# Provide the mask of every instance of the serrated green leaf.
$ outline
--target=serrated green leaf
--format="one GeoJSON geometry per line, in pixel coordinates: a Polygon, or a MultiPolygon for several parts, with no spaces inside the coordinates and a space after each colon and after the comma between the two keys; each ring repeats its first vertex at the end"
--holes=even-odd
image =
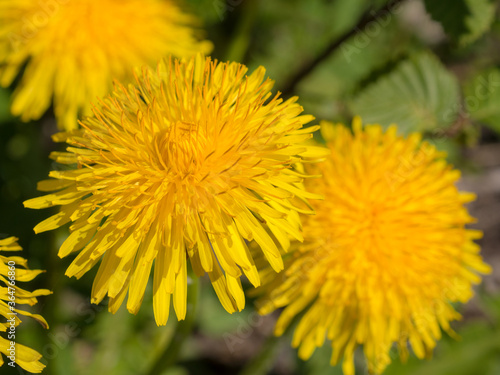
{"type": "Polygon", "coordinates": [[[443,129],[451,125],[457,117],[459,108],[459,87],[457,79],[442,65],[436,57],[427,53],[423,53],[402,62],[391,72],[382,77],[364,90],[350,103],[350,108],[353,114],[360,115],[366,123],[378,123],[384,126],[394,123],[398,124],[401,133],[407,134],[416,131],[428,131],[436,129],[443,129]]]}
{"type": "Polygon", "coordinates": [[[463,46],[472,43],[489,30],[494,19],[495,11],[495,5],[489,0],[444,0],[440,1],[430,0],[424,0],[425,5],[427,10],[433,19],[441,23],[447,35],[463,46]]]}
{"type": "Polygon", "coordinates": [[[462,45],[470,44],[479,38],[490,29],[495,17],[495,3],[488,0],[467,0],[468,5],[470,6],[471,14],[470,16],[466,18],[466,22],[469,32],[461,37],[459,41],[462,45]]]}
{"type": "Polygon", "coordinates": [[[473,119],[482,123],[488,126],[492,129],[500,133],[500,70],[496,69],[491,69],[478,74],[465,86],[465,106],[468,113],[473,119]]]}

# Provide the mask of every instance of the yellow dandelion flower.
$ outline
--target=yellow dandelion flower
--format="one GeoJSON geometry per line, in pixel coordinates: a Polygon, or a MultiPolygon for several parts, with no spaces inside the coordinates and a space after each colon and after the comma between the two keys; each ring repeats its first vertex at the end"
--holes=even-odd
{"type": "MultiPolygon", "coordinates": [[[[18,282],[26,282],[32,280],[43,271],[37,270],[29,270],[27,267],[27,261],[21,257],[15,256],[6,256],[2,254],[0,257],[0,315],[4,317],[6,322],[0,322],[0,352],[7,357],[7,361],[23,368],[23,369],[32,373],[40,373],[45,366],[40,361],[42,355],[30,348],[16,342],[16,328],[21,322],[19,315],[28,316],[38,321],[47,329],[48,325],[44,318],[39,315],[30,313],[19,309],[15,306],[26,304],[32,306],[37,303],[37,297],[51,294],[50,290],[43,290],[41,289],[30,292],[22,289],[18,286],[18,282]]],[[[13,237],[0,240],[0,251],[18,251],[23,249],[16,243],[18,239],[13,237]]],[[[0,354],[0,368],[4,363],[4,358],[0,354]]]]}
{"type": "Polygon", "coordinates": [[[200,52],[209,53],[212,48],[211,42],[198,40],[198,31],[194,28],[198,22],[195,17],[184,13],[173,0],[80,0],[76,1],[60,0],[0,0],[0,86],[8,87],[25,66],[24,73],[14,94],[11,110],[24,121],[37,120],[50,106],[52,101],[60,129],[70,130],[77,127],[77,117],[91,115],[91,102],[111,92],[113,79],[128,80],[133,66],[155,65],[159,59],[169,55],[180,57],[190,56],[200,52]]]}
{"type": "Polygon", "coordinates": [[[262,298],[259,302],[260,313],[267,313],[277,308],[285,307],[275,327],[275,334],[281,335],[294,317],[301,312],[305,312],[295,330],[292,345],[299,348],[299,356],[305,360],[328,338],[332,343],[331,363],[335,364],[343,357],[343,372],[347,375],[354,374],[353,354],[357,346],[362,346],[370,373],[380,374],[391,361],[389,350],[396,343],[403,359],[407,356],[407,342],[418,358],[422,358],[432,350],[441,336],[441,329],[451,333],[449,322],[460,317],[451,303],[468,301],[473,294],[472,285],[481,282],[478,273],[487,273],[490,269],[481,259],[478,246],[472,241],[481,237],[481,232],[464,228],[473,221],[463,204],[474,199],[474,194],[459,192],[454,185],[461,173],[447,164],[442,153],[415,134],[405,138],[397,135],[396,125],[384,132],[380,125],[363,125],[358,117],[353,122],[354,134],[342,125],[322,124],[322,133],[332,153],[326,161],[306,171],[324,176],[305,185],[314,193],[324,195],[326,200],[311,203],[317,214],[308,218],[304,225],[304,243],[288,255],[285,274],[263,276],[262,298]]]}
{"type": "Polygon", "coordinates": [[[107,294],[110,298],[110,311],[115,312],[128,293],[127,309],[134,314],[140,307],[150,272],[154,266],[153,302],[156,321],[160,325],[167,323],[171,295],[178,320],[186,314],[187,255],[197,276],[207,273],[224,308],[230,312],[243,309],[245,301],[240,281],[242,271],[254,285],[259,285],[258,273],[245,241],[255,240],[275,270],[280,271],[284,265],[277,244],[287,248],[290,236],[301,239],[298,211],[311,212],[305,201],[318,196],[305,191],[302,186],[303,174],[295,164],[325,155],[325,149],[304,144],[320,126],[303,128],[313,117],[299,114],[303,111],[294,98],[284,102],[277,96],[271,97],[272,80],[265,79],[265,69],[261,67],[248,76],[246,67],[237,63],[218,63],[199,55],[187,61],[171,60],[161,62],[156,71],[146,68],[138,75],[136,85],[123,86],[117,83],[114,94],[103,100],[94,110],[95,115],[82,121],[83,129],[54,136],[54,140],[67,140],[67,152],[51,154],[58,163],[73,165],[69,170],[52,171],[49,175],[55,179],[39,182],[38,190],[56,192],[26,201],[24,206],[37,209],[61,205],[61,212],[34,227],[36,232],[51,230],[71,221],[71,234],[58,251],[61,258],[75,251],[81,251],[67,271],[68,276],[81,276],[102,259],[92,290],[92,302],[99,303],[107,294]]]}

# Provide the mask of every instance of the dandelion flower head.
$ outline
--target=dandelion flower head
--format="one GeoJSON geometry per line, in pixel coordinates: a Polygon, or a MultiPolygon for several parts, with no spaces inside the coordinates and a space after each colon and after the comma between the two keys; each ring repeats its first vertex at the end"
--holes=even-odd
{"type": "Polygon", "coordinates": [[[172,59],[161,62],[156,71],[146,67],[137,76],[136,84],[125,87],[117,83],[114,94],[103,100],[94,110],[95,115],[83,121],[81,130],[56,135],[55,140],[65,140],[69,145],[66,152],[52,154],[56,161],[70,166],[68,170],[51,171],[53,179],[39,182],[39,190],[56,192],[25,202],[25,206],[36,209],[61,205],[61,212],[36,226],[35,232],[50,230],[72,221],[69,237],[60,248],[60,257],[79,252],[66,275],[80,277],[102,259],[93,287],[92,301],[98,304],[107,294],[110,298],[110,311],[116,311],[128,293],[127,309],[135,314],[140,307],[151,270],[154,268],[153,289],[153,307],[158,325],[167,323],[171,296],[177,317],[183,319],[186,312],[187,256],[196,275],[207,273],[224,308],[230,312],[243,309],[245,301],[240,280],[242,273],[255,285],[259,285],[258,271],[247,247],[247,241],[256,241],[274,270],[283,270],[280,248],[288,248],[290,236],[302,241],[298,212],[311,212],[306,200],[320,197],[304,190],[301,163],[314,161],[325,155],[325,148],[308,145],[307,141],[320,126],[302,127],[314,118],[303,114],[295,98],[285,101],[270,93],[274,81],[265,78],[265,71],[262,67],[247,75],[246,67],[237,63],[219,63],[199,55],[182,61],[172,59]]]}
{"type": "Polygon", "coordinates": [[[461,174],[446,162],[443,154],[416,134],[406,137],[398,136],[396,126],[391,126],[385,132],[379,124],[362,126],[360,118],[355,118],[352,131],[343,125],[322,124],[322,133],[332,154],[325,162],[307,168],[308,173],[322,175],[320,180],[306,180],[306,186],[311,192],[323,195],[326,200],[311,202],[317,214],[306,218],[304,225],[304,242],[288,255],[283,276],[263,273],[261,290],[264,294],[259,303],[260,313],[266,313],[284,307],[274,331],[278,335],[282,334],[295,316],[304,312],[295,330],[292,345],[299,348],[299,356],[306,360],[328,337],[333,349],[331,363],[336,365],[342,357],[344,375],[354,375],[354,350],[361,345],[371,374],[380,374],[391,361],[390,350],[393,344],[397,345],[404,361],[408,352],[408,343],[417,357],[422,358],[432,351],[443,330],[451,333],[450,322],[460,317],[451,304],[467,302],[473,294],[472,285],[480,282],[479,273],[489,273],[489,267],[480,259],[479,246],[472,241],[481,237],[480,231],[466,229],[465,225],[474,221],[463,205],[475,199],[473,194],[460,192],[455,185],[461,174]]]}
{"type": "Polygon", "coordinates": [[[59,127],[67,130],[77,128],[77,117],[91,115],[91,102],[111,92],[113,79],[125,80],[132,77],[130,72],[134,66],[154,65],[162,58],[169,55],[181,57],[210,52],[212,46],[210,42],[200,40],[197,19],[181,10],[174,0],[80,0],[76,1],[60,0],[41,1],[37,0],[0,0],[0,86],[8,87],[24,68],[24,72],[14,93],[11,110],[24,121],[37,120],[53,104],[59,127]]]}
{"type": "MultiPolygon", "coordinates": [[[[15,336],[16,328],[21,322],[20,316],[27,316],[33,318],[48,329],[48,324],[44,318],[37,314],[32,314],[28,312],[17,308],[17,305],[27,305],[34,306],[37,302],[37,297],[51,294],[49,290],[41,289],[31,292],[23,289],[18,286],[18,282],[27,282],[32,280],[43,271],[37,270],[29,270],[27,267],[27,262],[24,258],[17,256],[7,256],[5,252],[10,252],[22,250],[15,237],[10,237],[5,239],[0,240],[0,314],[5,320],[0,323],[0,368],[4,363],[4,359],[1,354],[7,357],[15,357],[15,363],[25,370],[31,373],[40,373],[46,366],[40,362],[42,355],[30,348],[15,341],[15,336]]],[[[13,359],[6,359],[10,362],[13,359]]]]}

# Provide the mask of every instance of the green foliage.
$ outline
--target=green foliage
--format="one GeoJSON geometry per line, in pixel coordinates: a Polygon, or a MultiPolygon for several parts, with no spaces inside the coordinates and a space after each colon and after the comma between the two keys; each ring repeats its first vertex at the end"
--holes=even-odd
{"type": "Polygon", "coordinates": [[[446,0],[442,1],[424,0],[425,5],[427,10],[433,19],[441,23],[444,29],[449,35],[458,36],[467,33],[466,17],[470,16],[470,11],[465,0],[446,0]]]}
{"type": "Polygon", "coordinates": [[[434,358],[423,362],[412,356],[408,363],[403,364],[398,360],[387,369],[384,375],[468,375],[475,374],[496,375],[493,369],[498,369],[500,354],[500,326],[493,326],[484,322],[472,322],[460,331],[460,340],[454,340],[449,338],[445,338],[436,351],[434,358]]]}
{"type": "Polygon", "coordinates": [[[465,104],[467,111],[471,118],[483,124],[500,133],[500,69],[488,69],[477,74],[465,87],[465,104]]]}
{"type": "MultiPolygon", "coordinates": [[[[295,92],[306,113],[326,120],[350,122],[352,115],[361,115],[365,123],[398,124],[402,134],[420,130],[434,137],[431,141],[440,149],[447,151],[453,164],[464,170],[463,149],[468,146],[467,133],[478,135],[484,125],[500,134],[500,76],[498,48],[500,30],[491,30],[497,5],[490,0],[424,0],[427,11],[442,26],[449,38],[436,46],[419,39],[402,17],[404,9],[374,23],[372,28],[360,30],[337,49],[298,84],[295,92]]],[[[28,325],[19,327],[20,340],[41,352],[56,339],[68,323],[76,323],[79,331],[58,349],[54,358],[47,358],[46,375],[85,375],[99,373],[110,375],[142,374],[149,368],[172,338],[176,326],[174,314],[166,327],[157,327],[152,316],[152,289],[150,284],[138,316],[131,315],[123,308],[114,316],[104,306],[94,307],[95,317],[70,311],[74,303],[68,295],[88,304],[94,270],[80,280],[69,280],[64,275],[64,269],[74,257],[62,260],[56,257],[55,250],[66,237],[69,230],[63,229],[54,234],[33,235],[32,227],[48,216],[48,211],[24,210],[22,202],[37,195],[36,182],[47,177],[48,172],[57,166],[47,158],[51,151],[64,149],[64,145],[54,145],[49,138],[56,128],[50,113],[35,123],[24,124],[10,116],[9,109],[11,89],[0,89],[0,232],[19,236],[32,268],[48,269],[47,273],[40,276],[37,287],[46,287],[57,291],[38,306],[51,325],[50,336],[43,328],[28,325]]],[[[213,57],[224,60],[233,43],[241,59],[251,70],[263,64],[269,77],[276,81],[275,92],[286,86],[293,74],[357,24],[361,16],[370,9],[385,5],[386,1],[348,0],[185,0],[186,6],[200,17],[208,38],[215,43],[213,57]],[[245,10],[249,1],[258,2],[257,16],[249,20],[245,10]],[[242,22],[250,23],[242,35],[236,35],[242,22]]],[[[250,298],[244,311],[230,315],[225,312],[208,281],[204,279],[195,331],[181,351],[178,364],[160,375],[237,373],[233,363],[243,366],[256,353],[250,350],[241,358],[223,348],[229,346],[224,337],[229,337],[242,348],[253,347],[257,352],[264,332],[271,331],[273,327],[262,327],[250,298]]],[[[400,364],[395,351],[386,375],[500,375],[500,298],[492,296],[475,306],[481,315],[476,320],[466,316],[456,330],[462,338],[457,341],[446,336],[439,342],[433,360],[421,361],[411,356],[407,364],[400,364]]],[[[328,341],[307,361],[298,360],[296,349],[290,349],[291,333],[279,340],[278,373],[342,375],[341,366],[330,366],[331,347],[328,341]]],[[[357,355],[357,375],[366,373],[361,355],[357,355]]],[[[4,366],[0,373],[18,374],[4,366]]]]}
{"type": "Polygon", "coordinates": [[[306,1],[273,0],[275,1],[260,1],[260,15],[256,26],[253,31],[253,43],[249,52],[247,62],[251,69],[261,65],[265,66],[269,75],[277,82],[277,86],[281,87],[292,72],[301,66],[303,62],[312,58],[320,51],[328,45],[329,41],[352,27],[356,20],[362,13],[367,4],[367,0],[335,1],[312,0],[306,1]]]}
{"type": "Polygon", "coordinates": [[[226,314],[211,286],[204,284],[200,298],[200,310],[204,312],[198,316],[198,323],[202,332],[208,335],[215,337],[219,336],[225,333],[235,333],[238,329],[245,330],[250,330],[252,329],[249,317],[251,309],[244,309],[243,311],[236,313],[230,315],[226,314]]]}
{"type": "Polygon", "coordinates": [[[421,53],[398,65],[393,71],[380,78],[354,98],[350,107],[352,112],[361,116],[366,123],[381,123],[384,127],[396,122],[400,128],[401,132],[406,133],[417,131],[430,131],[438,129],[444,129],[451,125],[456,119],[458,114],[460,93],[457,79],[441,64],[437,58],[428,53],[421,53]]]}
{"type": "Polygon", "coordinates": [[[364,89],[365,85],[370,83],[374,72],[389,66],[407,52],[411,45],[409,36],[405,31],[401,30],[395,17],[392,17],[380,30],[379,34],[375,38],[367,34],[362,34],[349,40],[325,62],[316,68],[298,88],[301,102],[307,112],[313,113],[321,119],[331,119],[349,115],[345,109],[351,96],[364,89]]]}
{"type": "Polygon", "coordinates": [[[483,35],[490,29],[495,17],[496,8],[497,4],[493,1],[487,0],[467,0],[471,12],[470,16],[466,18],[466,22],[469,32],[461,37],[459,40],[464,46],[475,41],[483,35]]]}
{"type": "Polygon", "coordinates": [[[343,375],[340,364],[332,368],[330,361],[332,353],[332,349],[331,344],[327,343],[320,348],[316,349],[312,357],[308,361],[304,361],[301,365],[304,369],[303,373],[310,375],[321,375],[325,374],[334,375],[343,375]]]}
{"type": "Polygon", "coordinates": [[[224,0],[189,0],[188,5],[189,11],[191,11],[198,15],[203,21],[205,25],[209,25],[216,24],[222,21],[228,14],[233,8],[233,7],[228,6],[224,0]]]}
{"type": "Polygon", "coordinates": [[[438,1],[432,0],[425,0],[424,2],[427,10],[434,20],[440,22],[446,32],[451,38],[462,46],[472,43],[489,30],[494,19],[496,4],[488,0],[442,0],[438,1]]]}

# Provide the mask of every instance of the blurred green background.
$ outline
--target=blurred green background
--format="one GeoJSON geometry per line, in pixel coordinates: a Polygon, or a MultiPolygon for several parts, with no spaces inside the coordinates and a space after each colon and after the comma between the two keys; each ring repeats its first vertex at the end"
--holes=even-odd
{"type": "MultiPolygon", "coordinates": [[[[402,132],[422,131],[429,140],[448,153],[449,161],[463,172],[462,189],[477,193],[478,199],[469,207],[479,222],[473,226],[484,231],[484,238],[480,241],[484,257],[494,270],[477,289],[477,294],[469,304],[457,307],[465,318],[453,325],[462,339],[442,338],[431,361],[417,361],[413,356],[405,366],[400,363],[395,350],[387,375],[500,375],[500,40],[499,3],[486,0],[408,0],[363,27],[356,27],[364,16],[373,17],[374,12],[387,4],[383,1],[351,0],[186,0],[186,6],[203,19],[207,35],[215,44],[214,58],[244,62],[252,70],[261,64],[286,96],[298,95],[306,113],[313,114],[319,120],[350,122],[353,115],[360,114],[365,122],[398,123],[402,132]],[[308,63],[312,72],[299,80],[293,79],[308,63]],[[352,30],[354,35],[335,48],[329,47],[352,30]],[[325,58],[313,63],[323,53],[325,58]]],[[[48,332],[27,319],[18,329],[18,342],[31,346],[43,354],[46,375],[87,374],[129,375],[146,373],[173,335],[176,324],[173,315],[166,327],[156,327],[153,316],[151,288],[147,292],[139,315],[130,315],[124,307],[115,316],[108,313],[105,305],[90,305],[89,298],[96,267],[79,281],[64,276],[64,271],[72,259],[59,259],[55,253],[67,234],[65,229],[35,236],[32,229],[38,222],[49,216],[49,212],[23,209],[22,201],[37,196],[36,183],[58,167],[48,159],[49,152],[63,147],[52,142],[49,136],[57,130],[51,112],[35,123],[22,123],[9,115],[10,90],[0,90],[0,234],[18,236],[31,267],[48,270],[29,287],[50,288],[55,294],[41,299],[36,308],[51,324],[48,332]]],[[[230,315],[223,310],[207,280],[202,280],[200,304],[193,332],[184,345],[177,365],[159,375],[210,374],[235,374],[264,351],[269,357],[262,374],[341,374],[340,367],[329,367],[331,348],[327,344],[307,362],[299,360],[290,345],[291,337],[285,336],[276,343],[267,343],[277,315],[258,317],[249,298],[244,311],[230,315]]],[[[4,365],[1,374],[19,374],[4,365]]],[[[358,374],[367,373],[360,359],[358,374]]]]}

